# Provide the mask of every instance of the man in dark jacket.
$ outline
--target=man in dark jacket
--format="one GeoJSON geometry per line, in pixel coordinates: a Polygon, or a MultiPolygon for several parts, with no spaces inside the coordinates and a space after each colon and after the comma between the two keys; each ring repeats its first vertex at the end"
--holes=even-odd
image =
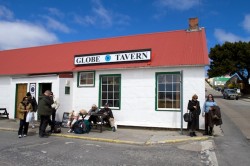
{"type": "Polygon", "coordinates": [[[39,100],[38,107],[38,113],[40,116],[40,120],[39,133],[39,137],[42,138],[47,137],[47,135],[45,133],[46,128],[50,120],[50,116],[52,115],[52,109],[51,105],[53,104],[53,100],[51,100],[50,95],[51,95],[51,91],[50,90],[46,90],[44,93],[44,96],[39,100]]]}
{"type": "Polygon", "coordinates": [[[103,120],[108,122],[109,123],[111,127],[113,132],[117,131],[116,130],[114,123],[114,117],[112,112],[110,108],[109,109],[109,104],[107,103],[105,103],[104,108],[99,111],[100,114],[103,114],[103,120]]]}

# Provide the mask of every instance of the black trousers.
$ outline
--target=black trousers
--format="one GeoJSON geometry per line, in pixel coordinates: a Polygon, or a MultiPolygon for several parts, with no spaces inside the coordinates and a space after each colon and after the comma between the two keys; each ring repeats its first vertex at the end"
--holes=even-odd
{"type": "Polygon", "coordinates": [[[52,114],[52,123],[55,123],[56,111],[57,110],[53,109],[52,114]]]}
{"type": "Polygon", "coordinates": [[[54,129],[55,123],[56,111],[54,108],[52,112],[51,119],[49,120],[49,124],[51,127],[51,133],[54,129]]]}
{"type": "Polygon", "coordinates": [[[188,128],[190,132],[195,132],[196,129],[197,131],[197,126],[200,125],[196,122],[199,120],[197,116],[199,115],[193,115],[192,120],[191,122],[188,122],[188,127],[186,128],[188,128]]]}
{"type": "Polygon", "coordinates": [[[28,121],[27,123],[25,118],[24,120],[20,120],[19,130],[18,131],[18,135],[27,135],[29,123],[28,121]]]}
{"type": "Polygon", "coordinates": [[[50,116],[48,115],[40,115],[41,120],[40,121],[39,132],[39,136],[43,136],[42,137],[45,135],[46,129],[48,125],[50,120],[50,116]]]}
{"type": "Polygon", "coordinates": [[[209,117],[209,113],[205,113],[205,134],[211,134],[213,130],[213,127],[209,127],[209,122],[208,121],[209,117]]]}
{"type": "Polygon", "coordinates": [[[90,123],[92,120],[95,125],[97,122],[97,118],[99,117],[92,115],[91,115],[88,120],[90,123]]]}

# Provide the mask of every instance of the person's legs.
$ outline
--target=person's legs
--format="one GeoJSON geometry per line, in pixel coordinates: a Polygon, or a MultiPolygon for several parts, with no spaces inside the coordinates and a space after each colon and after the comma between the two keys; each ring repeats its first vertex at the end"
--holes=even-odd
{"type": "Polygon", "coordinates": [[[208,113],[205,113],[205,130],[204,135],[208,135],[208,115],[209,117],[208,113]]]}
{"type": "Polygon", "coordinates": [[[19,128],[18,133],[19,138],[21,138],[23,134],[23,130],[25,121],[24,120],[20,120],[19,128]]]}
{"type": "Polygon", "coordinates": [[[77,123],[78,118],[75,117],[71,123],[70,126],[70,131],[69,129],[68,133],[74,132],[74,125],[76,121],[77,123]]]}
{"type": "Polygon", "coordinates": [[[25,122],[24,125],[24,129],[23,136],[26,137],[28,132],[29,122],[25,122]]]}
{"type": "Polygon", "coordinates": [[[91,115],[88,120],[91,124],[91,122],[92,120],[94,124],[97,124],[97,117],[92,115],[91,115]]]}
{"type": "Polygon", "coordinates": [[[50,120],[50,116],[45,115],[47,116],[44,115],[40,117],[42,118],[41,119],[42,123],[40,125],[39,136],[42,137],[46,136],[46,129],[48,124],[50,120]]]}
{"type": "Polygon", "coordinates": [[[33,111],[32,114],[31,122],[30,122],[33,129],[35,128],[35,113],[33,111]]]}
{"type": "Polygon", "coordinates": [[[193,115],[192,126],[192,128],[191,126],[193,136],[197,136],[195,132],[197,125],[197,115],[195,115],[194,117],[193,115]]]}
{"type": "Polygon", "coordinates": [[[208,135],[211,136],[213,135],[213,127],[209,127],[209,130],[208,135]]]}
{"type": "Polygon", "coordinates": [[[42,126],[44,122],[44,116],[42,115],[40,115],[40,119],[39,132],[39,136],[42,137],[43,135],[42,126]]]}
{"type": "Polygon", "coordinates": [[[51,125],[51,132],[53,132],[55,124],[56,110],[53,109],[51,122],[50,127],[51,125]]]}
{"type": "Polygon", "coordinates": [[[189,122],[189,136],[191,137],[195,136],[194,135],[193,122],[189,122]]]}
{"type": "Polygon", "coordinates": [[[116,130],[115,126],[114,125],[114,118],[109,118],[109,122],[113,132],[117,131],[116,130]]]}

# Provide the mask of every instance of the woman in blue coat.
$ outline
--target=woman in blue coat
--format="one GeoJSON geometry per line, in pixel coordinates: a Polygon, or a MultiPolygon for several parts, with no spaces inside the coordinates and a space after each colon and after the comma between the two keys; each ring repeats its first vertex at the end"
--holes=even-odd
{"type": "Polygon", "coordinates": [[[202,115],[204,118],[205,116],[205,133],[202,135],[210,135],[210,137],[213,133],[213,127],[211,115],[211,112],[213,108],[211,107],[216,106],[217,106],[217,104],[214,100],[214,98],[212,94],[209,94],[207,97],[206,102],[204,104],[204,109],[202,115]]]}

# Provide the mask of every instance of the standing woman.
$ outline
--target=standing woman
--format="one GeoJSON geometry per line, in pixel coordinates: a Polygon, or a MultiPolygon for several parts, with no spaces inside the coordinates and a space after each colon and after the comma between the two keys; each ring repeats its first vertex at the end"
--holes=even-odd
{"type": "Polygon", "coordinates": [[[192,97],[192,100],[189,100],[188,107],[188,109],[192,115],[192,121],[190,122],[188,122],[188,127],[190,134],[188,135],[192,136],[190,137],[197,136],[195,132],[195,130],[198,130],[199,128],[199,116],[201,112],[200,105],[199,101],[198,100],[197,101],[198,97],[195,93],[192,97]]]}
{"type": "Polygon", "coordinates": [[[205,115],[205,133],[202,135],[208,135],[212,136],[213,131],[213,127],[211,114],[212,108],[210,107],[215,106],[217,106],[217,104],[214,100],[214,98],[212,94],[209,94],[207,97],[207,98],[204,104],[204,109],[202,114],[203,118],[205,115]],[[209,131],[208,129],[209,127],[209,131]]]}
{"type": "Polygon", "coordinates": [[[32,107],[31,103],[28,102],[28,98],[29,97],[25,96],[22,101],[23,102],[20,102],[18,107],[19,115],[20,123],[18,132],[18,136],[19,138],[24,137],[28,136],[27,135],[29,123],[30,122],[26,122],[26,117],[28,113],[28,112],[32,111],[32,107]]]}

